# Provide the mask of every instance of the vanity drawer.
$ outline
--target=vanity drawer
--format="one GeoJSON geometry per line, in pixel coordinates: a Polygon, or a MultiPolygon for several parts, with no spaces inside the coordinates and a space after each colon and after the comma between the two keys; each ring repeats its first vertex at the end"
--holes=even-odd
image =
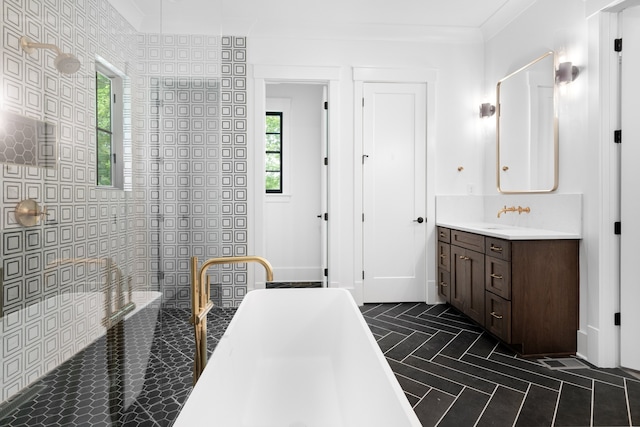
{"type": "Polygon", "coordinates": [[[486,243],[485,254],[508,261],[512,260],[511,259],[511,242],[507,240],[499,239],[490,237],[486,237],[486,243]]]}
{"type": "Polygon", "coordinates": [[[438,241],[447,242],[445,243],[450,243],[450,237],[451,231],[449,228],[441,227],[437,227],[438,239],[438,241]]]}
{"type": "Polygon", "coordinates": [[[510,300],[511,298],[511,263],[509,262],[486,255],[485,258],[485,289],[505,299],[510,300]]]}
{"type": "Polygon", "coordinates": [[[450,302],[450,272],[439,268],[438,271],[437,283],[438,289],[438,293],[445,301],[450,302]]]}
{"type": "Polygon", "coordinates": [[[450,255],[451,249],[449,243],[438,242],[437,248],[438,248],[437,264],[439,268],[441,268],[447,271],[450,271],[450,255]]]}
{"type": "Polygon", "coordinates": [[[451,230],[451,244],[475,251],[477,252],[484,253],[485,247],[485,237],[481,235],[475,234],[457,230],[451,230]]]}
{"type": "Polygon", "coordinates": [[[485,328],[497,337],[509,344],[511,343],[511,302],[489,292],[486,292],[485,299],[485,328]]]}

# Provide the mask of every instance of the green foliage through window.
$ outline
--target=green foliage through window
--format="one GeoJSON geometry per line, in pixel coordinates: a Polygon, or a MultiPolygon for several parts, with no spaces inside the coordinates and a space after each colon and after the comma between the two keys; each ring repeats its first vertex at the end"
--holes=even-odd
{"type": "Polygon", "coordinates": [[[112,82],[110,78],[99,72],[96,72],[96,128],[97,150],[97,184],[100,186],[113,186],[112,167],[112,150],[113,144],[112,121],[112,82]]]}
{"type": "Polygon", "coordinates": [[[283,116],[282,112],[266,112],[266,119],[265,168],[266,171],[265,180],[266,193],[283,193],[282,182],[282,141],[283,137],[282,128],[282,124],[283,116]]]}

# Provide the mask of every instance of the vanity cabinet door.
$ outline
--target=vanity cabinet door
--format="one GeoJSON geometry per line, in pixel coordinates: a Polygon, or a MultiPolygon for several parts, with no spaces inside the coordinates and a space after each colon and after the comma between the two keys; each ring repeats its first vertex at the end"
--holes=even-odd
{"type": "Polygon", "coordinates": [[[450,279],[451,275],[449,271],[446,271],[438,267],[438,276],[437,280],[438,286],[438,293],[446,302],[450,302],[450,297],[451,281],[450,279]]]}
{"type": "Polygon", "coordinates": [[[507,261],[511,261],[511,242],[506,240],[490,237],[485,238],[485,254],[492,257],[501,259],[507,261]]]}
{"type": "Polygon", "coordinates": [[[450,303],[472,319],[482,325],[485,323],[484,313],[485,305],[485,299],[484,254],[469,250],[457,246],[451,245],[451,276],[450,303]]]}
{"type": "Polygon", "coordinates": [[[438,240],[446,243],[450,243],[451,239],[450,241],[451,230],[447,228],[443,227],[437,227],[438,236],[438,240]]]}
{"type": "Polygon", "coordinates": [[[451,275],[450,304],[459,310],[464,313],[464,305],[466,297],[468,293],[468,286],[466,283],[467,271],[466,250],[456,246],[451,246],[451,275]]]}
{"type": "Polygon", "coordinates": [[[489,292],[487,292],[486,296],[485,325],[486,329],[500,339],[509,344],[511,343],[511,325],[512,321],[511,316],[511,302],[489,292]]]}
{"type": "Polygon", "coordinates": [[[472,251],[467,251],[467,257],[469,257],[469,263],[468,280],[469,292],[467,300],[465,304],[465,313],[479,324],[484,326],[485,322],[485,290],[484,259],[484,254],[472,251]]]}
{"type": "Polygon", "coordinates": [[[442,242],[438,242],[438,251],[437,266],[442,269],[446,271],[450,271],[450,245],[442,242]]]}
{"type": "Polygon", "coordinates": [[[487,255],[485,258],[485,282],[486,290],[508,300],[511,300],[511,263],[500,259],[494,258],[487,255]]]}

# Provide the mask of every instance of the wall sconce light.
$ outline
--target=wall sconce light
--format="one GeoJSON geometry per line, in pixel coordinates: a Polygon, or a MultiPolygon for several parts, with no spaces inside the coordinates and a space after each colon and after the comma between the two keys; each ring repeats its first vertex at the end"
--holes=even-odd
{"type": "Polygon", "coordinates": [[[559,67],[556,71],[556,83],[561,84],[567,84],[574,81],[578,77],[579,73],[579,67],[575,66],[570,62],[563,62],[559,64],[559,67]]]}
{"type": "Polygon", "coordinates": [[[495,106],[490,104],[491,103],[484,103],[480,105],[479,110],[479,117],[482,118],[494,116],[496,108],[495,106]]]}

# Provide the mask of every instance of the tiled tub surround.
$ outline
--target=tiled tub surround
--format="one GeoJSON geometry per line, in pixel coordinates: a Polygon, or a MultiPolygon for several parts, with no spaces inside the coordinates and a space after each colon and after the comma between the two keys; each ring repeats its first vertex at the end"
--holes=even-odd
{"type": "MultiPolygon", "coordinates": [[[[566,359],[522,360],[449,305],[403,304],[370,304],[360,307],[365,319],[423,426],[563,426],[640,426],[640,381],[619,369],[599,369],[573,358],[566,359]]],[[[101,339],[55,370],[36,385],[28,401],[0,421],[3,426],[108,426],[117,424],[127,426],[167,426],[173,423],[191,389],[193,350],[193,338],[188,309],[162,309],[153,340],[150,361],[146,371],[136,371],[135,375],[144,375],[144,385],[135,403],[124,408],[116,389],[111,400],[106,399],[109,387],[108,371],[104,354],[105,340],[101,339]]],[[[215,307],[208,316],[208,347],[213,350],[236,309],[215,307]]],[[[124,338],[136,342],[138,332],[133,330],[124,338]]]]}
{"type": "MultiPolygon", "coordinates": [[[[4,367],[0,381],[2,393],[0,403],[7,401],[19,393],[33,381],[49,372],[73,357],[108,332],[104,324],[108,321],[105,313],[95,309],[106,305],[104,291],[92,293],[71,293],[55,296],[16,312],[11,313],[0,319],[0,358],[3,362],[4,367]]],[[[152,291],[137,291],[132,293],[131,302],[136,306],[124,318],[129,319],[142,310],[148,311],[145,315],[150,321],[156,318],[161,302],[161,293],[152,291]]],[[[143,371],[146,367],[151,343],[150,338],[155,328],[155,321],[138,325],[146,327],[146,331],[140,331],[140,340],[135,346],[142,350],[147,342],[146,353],[137,351],[133,360],[129,352],[125,352],[127,363],[143,371]]],[[[110,306],[115,307],[115,301],[110,306]]]]}

